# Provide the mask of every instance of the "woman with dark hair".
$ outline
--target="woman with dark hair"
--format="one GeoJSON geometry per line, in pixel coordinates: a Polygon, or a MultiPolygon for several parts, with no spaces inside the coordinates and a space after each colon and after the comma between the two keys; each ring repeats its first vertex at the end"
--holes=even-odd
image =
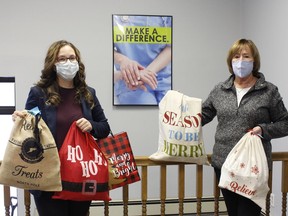
{"type": "MultiPolygon", "coordinates": [[[[103,138],[109,135],[110,128],[107,119],[96,95],[96,90],[88,86],[85,81],[85,67],[81,60],[80,52],[73,44],[65,40],[61,40],[53,43],[48,50],[40,79],[35,86],[31,88],[26,102],[25,109],[29,110],[37,106],[41,112],[41,116],[51,131],[55,140],[59,150],[72,123],[76,121],[77,126],[84,132],[89,132],[94,138],[103,138]]],[[[30,191],[34,196],[35,203],[40,216],[86,216],[89,210],[91,201],[72,201],[68,200],[52,199],[53,192],[35,191],[30,191]]],[[[13,120],[17,116],[23,116],[22,111],[15,111],[12,116],[13,120]]]]}
{"type": "MultiPolygon", "coordinates": [[[[228,68],[231,74],[227,80],[216,85],[202,105],[202,124],[203,126],[211,121],[217,116],[218,123],[216,131],[212,157],[212,166],[214,167],[216,175],[219,181],[221,174],[221,168],[228,154],[241,138],[245,134],[249,131],[255,135],[260,135],[262,138],[262,142],[267,158],[269,168],[272,169],[271,151],[272,153],[271,139],[283,137],[288,135],[288,113],[276,86],[266,80],[263,74],[259,72],[260,66],[260,56],[257,48],[251,40],[244,39],[240,39],[233,44],[228,53],[227,62],[228,68]]],[[[249,199],[225,189],[221,189],[226,205],[229,216],[259,216],[261,212],[261,208],[249,199]]]]}

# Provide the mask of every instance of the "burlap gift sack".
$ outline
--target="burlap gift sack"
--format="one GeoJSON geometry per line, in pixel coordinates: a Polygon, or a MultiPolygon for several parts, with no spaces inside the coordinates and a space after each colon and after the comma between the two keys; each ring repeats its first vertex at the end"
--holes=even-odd
{"type": "Polygon", "coordinates": [[[24,109],[25,118],[17,117],[11,132],[0,169],[0,184],[17,187],[17,188],[48,191],[58,191],[62,190],[60,172],[60,162],[57,148],[53,137],[49,129],[46,124],[42,119],[40,115],[34,115],[25,110],[24,109]]]}

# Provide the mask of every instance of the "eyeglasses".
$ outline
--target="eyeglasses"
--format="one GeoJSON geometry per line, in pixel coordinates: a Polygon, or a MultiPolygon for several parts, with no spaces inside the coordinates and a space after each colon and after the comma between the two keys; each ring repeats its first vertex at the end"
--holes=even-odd
{"type": "Polygon", "coordinates": [[[62,56],[58,57],[57,61],[60,63],[66,63],[69,58],[69,61],[73,63],[76,62],[77,62],[77,60],[76,56],[64,57],[66,56],[62,56]]]}

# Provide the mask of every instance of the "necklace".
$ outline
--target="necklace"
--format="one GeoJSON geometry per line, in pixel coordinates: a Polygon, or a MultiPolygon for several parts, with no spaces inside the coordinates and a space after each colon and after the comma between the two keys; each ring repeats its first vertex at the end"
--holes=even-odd
{"type": "Polygon", "coordinates": [[[250,88],[254,85],[257,80],[256,78],[252,76],[250,79],[246,79],[245,81],[241,80],[243,81],[237,80],[238,81],[234,80],[235,89],[236,88],[240,89],[239,90],[243,89],[250,88]]]}

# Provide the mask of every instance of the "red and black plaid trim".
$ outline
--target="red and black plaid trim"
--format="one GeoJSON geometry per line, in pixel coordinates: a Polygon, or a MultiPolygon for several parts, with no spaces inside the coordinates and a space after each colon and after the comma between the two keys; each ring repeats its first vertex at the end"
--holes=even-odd
{"type": "MultiPolygon", "coordinates": [[[[124,165],[125,164],[130,164],[130,165],[134,164],[135,169],[130,172],[129,171],[129,175],[121,176],[117,179],[126,179],[126,180],[120,183],[112,184],[112,189],[136,182],[140,180],[139,172],[138,171],[130,143],[127,132],[122,132],[117,134],[111,135],[105,138],[97,140],[97,143],[103,153],[106,154],[109,163],[111,164],[111,160],[110,160],[113,156],[114,153],[116,158],[122,155],[129,153],[130,158],[129,161],[125,161],[124,165]]],[[[116,169],[122,166],[124,161],[120,160],[118,166],[116,165],[118,164],[112,164],[112,169],[116,169]]]]}

